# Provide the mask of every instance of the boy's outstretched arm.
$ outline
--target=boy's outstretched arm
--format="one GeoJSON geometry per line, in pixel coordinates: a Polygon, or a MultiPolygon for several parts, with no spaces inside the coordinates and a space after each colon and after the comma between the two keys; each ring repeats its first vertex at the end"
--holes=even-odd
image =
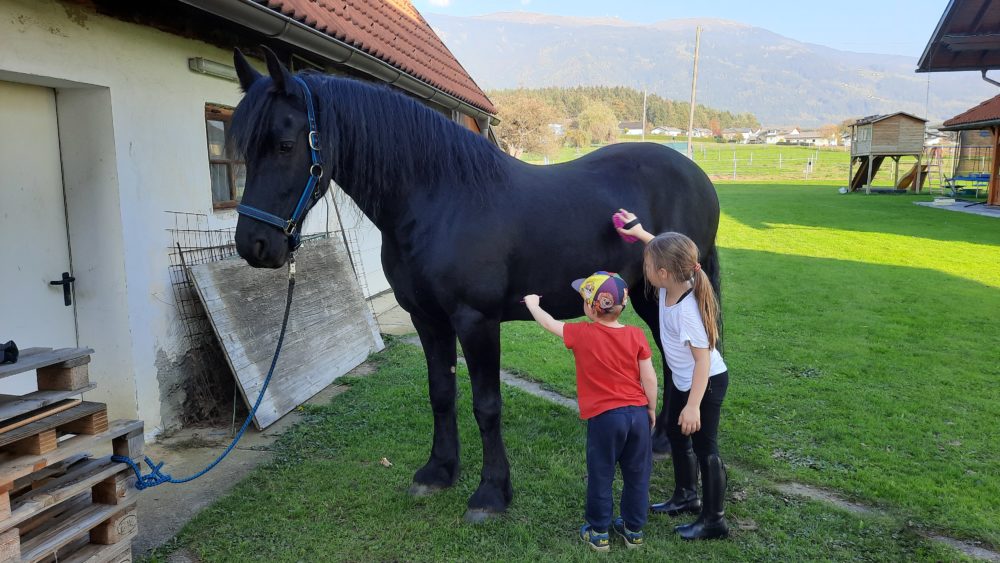
{"type": "Polygon", "coordinates": [[[541,308],[539,304],[540,296],[532,294],[524,297],[524,301],[534,319],[544,328],[550,332],[562,338],[564,323],[555,319],[541,308]]]}
{"type": "Polygon", "coordinates": [[[641,385],[648,401],[647,411],[649,415],[651,428],[655,426],[657,398],[658,389],[657,376],[651,358],[639,361],[639,372],[641,385]]]}

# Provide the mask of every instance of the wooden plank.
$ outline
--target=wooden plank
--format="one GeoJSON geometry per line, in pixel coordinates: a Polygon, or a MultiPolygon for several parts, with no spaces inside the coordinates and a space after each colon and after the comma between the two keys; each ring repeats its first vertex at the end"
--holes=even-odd
{"type": "Polygon", "coordinates": [[[105,445],[110,438],[113,444],[118,438],[137,433],[141,436],[143,427],[142,421],[130,420],[117,420],[109,424],[109,430],[96,435],[79,435],[60,442],[59,447],[55,450],[46,454],[34,456],[14,456],[0,452],[0,484],[10,482],[63,460],[84,452],[91,452],[105,445]]]}
{"type": "Polygon", "coordinates": [[[55,366],[50,366],[38,368],[37,373],[37,386],[39,390],[71,390],[80,388],[89,385],[89,366],[86,364],[69,367],[55,366]]]}
{"type": "Polygon", "coordinates": [[[80,359],[94,353],[94,349],[86,348],[63,348],[54,350],[47,348],[31,348],[20,352],[17,363],[0,365],[0,378],[2,378],[48,366],[80,359]]]}
{"type": "Polygon", "coordinates": [[[7,563],[21,561],[20,541],[19,530],[14,528],[0,533],[0,563],[7,563]]]}
{"type": "MultiPolygon", "coordinates": [[[[369,354],[384,347],[375,322],[359,288],[342,241],[334,237],[307,242],[297,254],[296,288],[284,346],[270,386],[254,419],[256,426],[262,430],[365,360],[369,354]]],[[[189,271],[247,405],[251,406],[256,400],[273,356],[285,304],[287,277],[285,269],[267,270],[250,268],[241,260],[229,260],[191,267],[189,271]]]]}
{"type": "Polygon", "coordinates": [[[118,494],[117,488],[113,493],[115,502],[104,502],[108,500],[106,487],[99,493],[97,488],[110,479],[114,480],[112,485],[117,484],[116,476],[123,471],[129,471],[121,478],[126,486],[134,483],[134,475],[125,464],[112,462],[108,456],[89,460],[65,475],[49,482],[38,489],[29,492],[13,500],[10,515],[5,519],[0,521],[0,530],[15,526],[54,506],[66,501],[88,490],[92,490],[93,502],[104,504],[123,504],[129,492],[127,489],[118,494]],[[131,473],[132,481],[127,478],[131,473]]]}
{"type": "Polygon", "coordinates": [[[80,510],[75,512],[60,520],[54,525],[35,535],[26,541],[22,540],[20,547],[22,562],[36,562],[55,552],[72,542],[82,534],[86,533],[109,519],[115,517],[121,507],[98,504],[92,504],[80,510]]]}
{"type": "Polygon", "coordinates": [[[87,460],[89,456],[85,454],[77,454],[14,481],[12,490],[10,494],[12,499],[27,491],[38,489],[46,482],[50,480],[61,476],[72,470],[74,465],[87,460]]]}
{"type": "Polygon", "coordinates": [[[45,407],[9,420],[4,421],[0,427],[0,434],[26,425],[46,417],[63,411],[81,404],[82,400],[67,399],[62,402],[45,407]]]}
{"type": "Polygon", "coordinates": [[[44,533],[69,516],[83,510],[92,504],[89,491],[80,494],[64,502],[38,514],[18,525],[22,544],[32,538],[44,533]]]}
{"type": "MultiPolygon", "coordinates": [[[[35,434],[50,430],[60,429],[64,427],[77,427],[73,422],[101,413],[106,413],[106,405],[102,403],[88,402],[81,402],[63,411],[0,434],[0,449],[11,444],[35,434]]],[[[75,433],[97,433],[107,429],[106,420],[103,428],[97,432],[72,432],[75,433]]]]}
{"type": "Polygon", "coordinates": [[[111,545],[107,545],[89,544],[74,552],[65,556],[59,558],[60,563],[132,563],[131,537],[117,544],[111,545]]]}
{"type": "Polygon", "coordinates": [[[37,391],[23,395],[6,395],[0,394],[0,419],[4,424],[11,419],[30,412],[59,402],[94,389],[96,384],[92,383],[79,389],[50,391],[37,391]]]}

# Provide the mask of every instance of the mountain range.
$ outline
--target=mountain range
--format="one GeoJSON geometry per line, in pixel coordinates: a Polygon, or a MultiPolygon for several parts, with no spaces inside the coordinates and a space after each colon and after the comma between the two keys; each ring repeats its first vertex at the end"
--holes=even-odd
{"type": "Polygon", "coordinates": [[[951,73],[915,74],[916,57],[852,52],[794,40],[759,27],[718,19],[680,19],[640,25],[613,18],[579,18],[517,12],[465,17],[430,14],[423,15],[482,89],[584,85],[629,86],[680,101],[689,101],[696,26],[702,26],[698,68],[697,103],[737,113],[752,112],[766,126],[813,127],[868,115],[904,111],[938,123],[1000,93],[974,73],[951,73]]]}

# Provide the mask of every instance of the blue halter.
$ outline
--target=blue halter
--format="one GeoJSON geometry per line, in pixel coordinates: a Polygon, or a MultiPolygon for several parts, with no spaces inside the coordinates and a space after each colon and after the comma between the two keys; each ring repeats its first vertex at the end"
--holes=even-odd
{"type": "Polygon", "coordinates": [[[242,203],[237,206],[238,213],[279,228],[283,231],[287,238],[290,252],[297,250],[301,243],[301,222],[309,208],[323,195],[322,186],[319,182],[323,175],[322,160],[320,150],[320,139],[311,92],[304,80],[297,76],[291,77],[302,86],[305,95],[309,127],[308,140],[312,163],[309,169],[309,178],[297,205],[289,219],[283,219],[273,214],[242,203]]]}

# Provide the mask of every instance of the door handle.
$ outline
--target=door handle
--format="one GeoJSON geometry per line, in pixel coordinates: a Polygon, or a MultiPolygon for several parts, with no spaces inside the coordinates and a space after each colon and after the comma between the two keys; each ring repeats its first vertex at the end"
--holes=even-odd
{"type": "Polygon", "coordinates": [[[65,306],[72,306],[72,285],[75,281],[75,277],[71,276],[68,272],[63,272],[60,280],[49,281],[50,285],[57,286],[61,285],[63,289],[64,301],[65,306]]]}

